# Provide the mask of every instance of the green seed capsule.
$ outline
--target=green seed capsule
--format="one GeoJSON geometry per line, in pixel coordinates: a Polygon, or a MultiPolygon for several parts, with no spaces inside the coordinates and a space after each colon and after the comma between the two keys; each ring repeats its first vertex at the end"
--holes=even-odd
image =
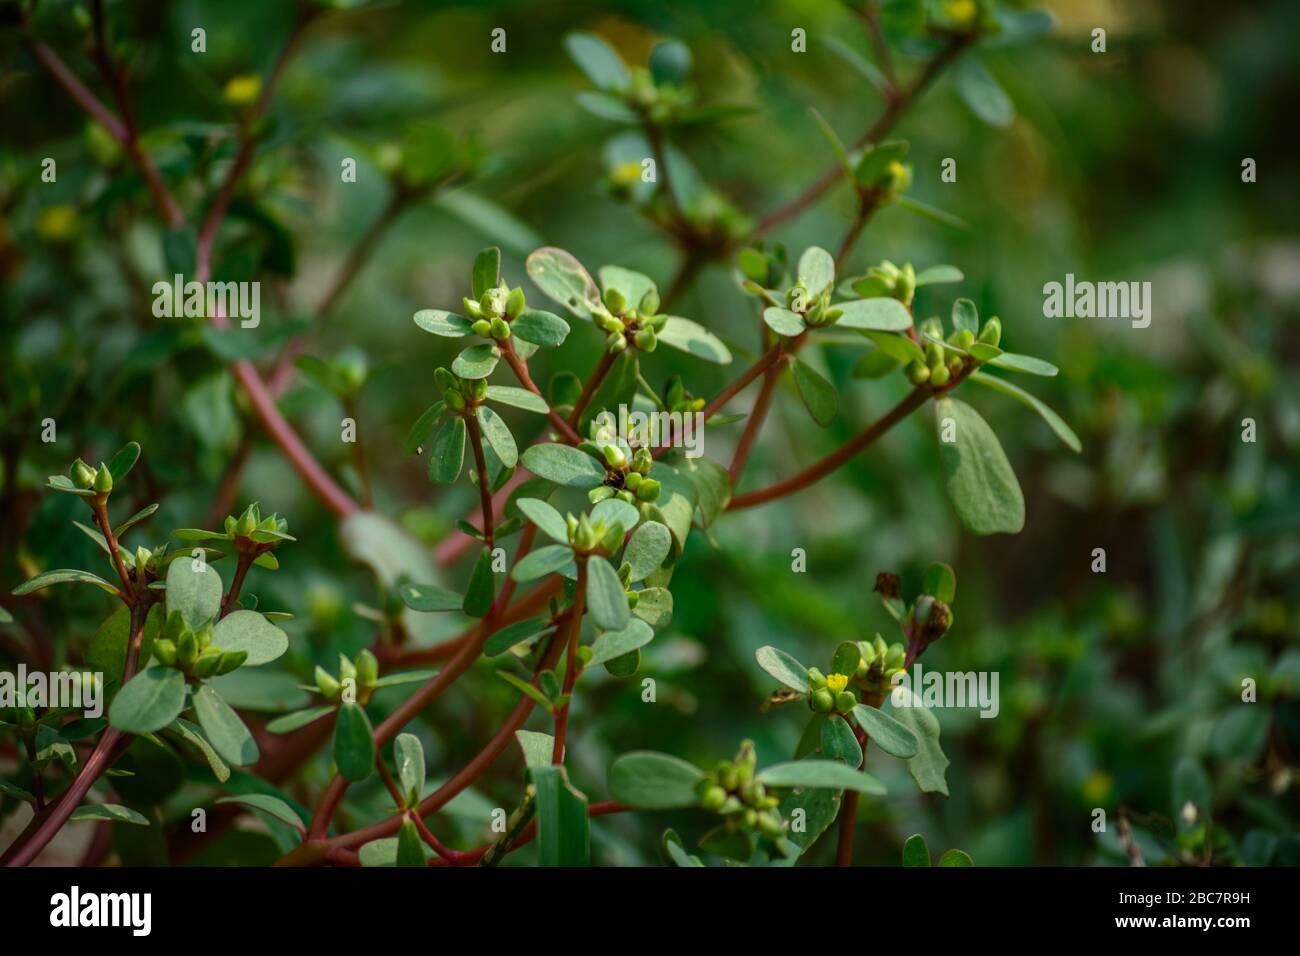
{"type": "Polygon", "coordinates": [[[813,710],[819,713],[828,713],[835,709],[835,696],[828,688],[822,687],[813,692],[810,698],[810,703],[813,710]]]}
{"type": "Polygon", "coordinates": [[[603,298],[604,303],[611,313],[615,315],[620,315],[625,312],[627,305],[625,297],[616,289],[611,287],[605,290],[603,298]]]}
{"type": "Polygon", "coordinates": [[[911,383],[915,385],[923,384],[929,381],[931,373],[929,367],[918,361],[914,361],[907,366],[906,372],[906,376],[911,383]]]}
{"type": "Polygon", "coordinates": [[[745,808],[741,815],[741,825],[747,829],[752,829],[757,824],[758,812],[752,808],[745,808]]]}
{"type": "Polygon", "coordinates": [[[726,791],[720,786],[714,785],[707,788],[701,799],[701,806],[706,809],[712,811],[716,811],[720,809],[726,801],[727,797],[726,791]]]}
{"type": "Polygon", "coordinates": [[[721,786],[730,791],[739,785],[739,776],[738,771],[735,765],[729,761],[722,761],[717,765],[716,774],[721,786]]]}
{"type": "Polygon", "coordinates": [[[652,316],[656,314],[660,307],[660,298],[656,290],[650,288],[642,298],[638,306],[638,310],[642,316],[652,316]]]}
{"type": "Polygon", "coordinates": [[[438,367],[434,373],[434,379],[436,387],[442,392],[446,392],[454,387],[455,380],[450,371],[442,367],[438,367]]]}
{"type": "Polygon", "coordinates": [[[994,346],[998,345],[1000,341],[1001,329],[1000,319],[994,315],[986,321],[978,337],[979,342],[994,346]]]}
{"type": "Polygon", "coordinates": [[[635,494],[638,500],[645,502],[651,502],[658,499],[660,492],[660,484],[656,479],[644,478],[636,490],[635,494]]]}
{"type": "Polygon", "coordinates": [[[333,698],[338,695],[341,689],[341,684],[334,676],[330,674],[318,665],[315,669],[314,674],[316,685],[322,696],[329,698],[333,698]]]}
{"type": "Polygon", "coordinates": [[[638,471],[630,471],[625,478],[625,487],[631,491],[635,492],[643,480],[643,476],[638,471]]]}
{"type": "Polygon", "coordinates": [[[446,392],[445,399],[446,405],[450,410],[458,412],[463,410],[466,406],[466,401],[463,395],[459,392],[454,390],[446,392]]]}
{"type": "Polygon", "coordinates": [[[858,702],[855,694],[851,691],[845,690],[836,695],[835,702],[835,709],[841,713],[845,714],[850,712],[856,707],[858,702]]]}
{"type": "Polygon", "coordinates": [[[170,667],[175,664],[177,656],[177,648],[173,641],[163,638],[158,638],[153,645],[153,654],[160,664],[170,667]]]}
{"type": "Polygon", "coordinates": [[[378,679],[378,662],[374,654],[368,649],[363,649],[357,657],[356,664],[356,674],[359,687],[372,687],[378,679]]]}
{"type": "Polygon", "coordinates": [[[657,346],[657,337],[654,329],[648,327],[644,327],[637,332],[635,336],[635,343],[637,348],[645,353],[653,352],[657,346]]]}
{"type": "Polygon", "coordinates": [[[194,634],[189,631],[183,632],[177,643],[177,663],[188,668],[196,660],[199,652],[198,644],[194,634]]]}
{"type": "Polygon", "coordinates": [[[826,677],[820,669],[815,667],[808,668],[808,675],[810,686],[817,688],[825,687],[827,683],[826,677]]]}
{"type": "Polygon", "coordinates": [[[616,333],[612,335],[607,347],[607,351],[611,354],[618,354],[627,349],[628,343],[626,337],[621,333],[616,333]]]}
{"type": "Polygon", "coordinates": [[[633,469],[643,475],[645,475],[649,473],[653,464],[653,456],[648,448],[638,448],[633,456],[632,465],[633,469]]]}
{"type": "Polygon", "coordinates": [[[221,651],[215,648],[209,647],[198,657],[193,668],[194,676],[200,679],[204,679],[214,676],[217,672],[222,655],[221,651]]]}
{"type": "Polygon", "coordinates": [[[626,454],[618,445],[612,444],[608,444],[603,446],[602,452],[606,462],[610,468],[617,469],[623,469],[627,467],[628,461],[626,454]]]}
{"type": "Polygon", "coordinates": [[[969,348],[975,341],[975,334],[969,329],[963,328],[956,333],[955,337],[956,341],[954,343],[957,347],[964,350],[969,348]]]}
{"type": "Polygon", "coordinates": [[[930,385],[937,387],[943,387],[950,381],[951,373],[946,365],[940,364],[931,369],[930,378],[930,385]]]}
{"type": "Polygon", "coordinates": [[[491,337],[499,341],[503,341],[509,338],[511,333],[509,324],[503,318],[494,318],[491,323],[491,337]]]}
{"type": "Polygon", "coordinates": [[[94,486],[96,478],[96,470],[88,466],[82,459],[78,458],[70,470],[70,477],[76,486],[83,489],[89,489],[94,486]]]}
{"type": "Polygon", "coordinates": [[[506,310],[506,314],[512,319],[517,318],[524,310],[526,306],[525,295],[521,287],[515,287],[510,293],[507,299],[506,310]]]}
{"type": "Polygon", "coordinates": [[[784,829],[779,815],[766,811],[758,815],[758,827],[760,832],[769,839],[780,839],[784,834],[784,829]]]}
{"type": "Polygon", "coordinates": [[[479,319],[483,317],[483,311],[478,301],[471,299],[467,297],[463,297],[463,306],[468,316],[472,319],[479,319]]]}
{"type": "Polygon", "coordinates": [[[492,329],[492,322],[485,318],[480,318],[472,323],[471,328],[474,334],[484,337],[489,336],[492,329]]]}
{"type": "Polygon", "coordinates": [[[248,651],[238,650],[240,651],[227,651],[221,654],[217,671],[218,676],[224,675],[232,672],[244,664],[248,656],[248,651]]]}
{"type": "Polygon", "coordinates": [[[475,401],[482,401],[487,397],[488,384],[487,379],[471,379],[470,392],[475,401]]]}

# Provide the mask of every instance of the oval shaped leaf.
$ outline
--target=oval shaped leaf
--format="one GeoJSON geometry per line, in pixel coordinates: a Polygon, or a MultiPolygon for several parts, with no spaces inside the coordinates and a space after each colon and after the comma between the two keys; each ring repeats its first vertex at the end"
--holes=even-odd
{"type": "Polygon", "coordinates": [[[853,709],[853,714],[862,728],[868,735],[870,740],[886,752],[901,759],[908,759],[917,755],[919,748],[919,742],[913,731],[894,718],[876,708],[860,704],[853,709]]]}
{"type": "Polygon", "coordinates": [[[593,488],[603,483],[606,475],[604,466],[589,455],[572,446],[556,444],[539,444],[527,448],[522,456],[522,464],[532,473],[562,486],[581,488],[593,488]]]}
{"type": "Polygon", "coordinates": [[[543,247],[532,252],[526,259],[526,269],[535,284],[552,300],[567,307],[575,314],[584,319],[590,319],[592,308],[600,305],[600,293],[594,281],[578,260],[566,251],[555,247],[543,247]]]}
{"type": "Polygon", "coordinates": [[[656,522],[646,522],[636,529],[629,540],[623,555],[623,561],[631,565],[631,581],[641,581],[658,569],[668,556],[672,545],[671,534],[665,526],[656,522]]]}
{"type": "Polygon", "coordinates": [[[936,414],[939,438],[940,462],[947,492],[963,525],[974,534],[1017,533],[1023,528],[1025,517],[1024,499],[1016,477],[994,432],[973,408],[955,399],[945,398],[936,401],[936,414]]]}
{"type": "Polygon", "coordinates": [[[812,788],[839,790],[848,789],[871,795],[884,795],[886,791],[883,785],[870,775],[834,760],[821,760],[807,759],[776,764],[762,770],[756,777],[766,786],[812,788]]]}
{"type": "Polygon", "coordinates": [[[413,316],[414,321],[417,326],[426,331],[439,336],[457,338],[472,334],[472,320],[463,316],[443,310],[427,309],[418,311],[413,316]]]}
{"type": "Polygon", "coordinates": [[[340,773],[345,779],[356,782],[366,779],[373,770],[376,752],[370,720],[362,707],[355,702],[345,703],[340,707],[334,735],[334,759],[340,773]]]}
{"type": "Polygon", "coordinates": [[[809,692],[808,669],[785,651],[771,646],[762,646],[755,653],[755,658],[760,667],[786,687],[805,693],[809,692]]]}
{"type": "Polygon", "coordinates": [[[110,723],[119,729],[132,734],[151,733],[169,725],[179,716],[185,705],[186,685],[183,674],[172,667],[153,666],[137,674],[123,686],[114,699],[109,712],[110,723]]]}
{"type": "Polygon", "coordinates": [[[460,475],[463,465],[467,428],[464,420],[457,415],[449,418],[438,432],[428,453],[428,478],[435,483],[448,484],[454,482],[460,475]]]}
{"type": "Polygon", "coordinates": [[[637,751],[620,756],[611,765],[609,776],[609,789],[613,798],[629,805],[644,809],[671,809],[692,806],[699,802],[694,789],[704,775],[698,768],[672,755],[648,751],[637,751]]]}
{"type": "Polygon", "coordinates": [[[732,359],[731,353],[725,344],[712,333],[694,321],[676,316],[669,316],[658,334],[658,341],[671,347],[717,364],[729,364],[732,359]]]}
{"type": "Polygon", "coordinates": [[[260,613],[249,610],[235,610],[216,624],[213,635],[213,643],[224,651],[246,651],[248,655],[244,666],[258,666],[276,660],[288,650],[288,638],[284,631],[269,621],[260,613]]]}
{"type": "Polygon", "coordinates": [[[237,714],[209,684],[200,684],[193,693],[193,705],[198,721],[211,745],[224,760],[235,766],[249,766],[257,761],[259,754],[257,745],[251,733],[237,714]]]}
{"type": "Polygon", "coordinates": [[[219,612],[222,596],[222,581],[216,570],[205,561],[182,558],[170,563],[166,579],[166,609],[169,616],[174,610],[179,610],[185,622],[192,630],[196,630],[204,623],[216,617],[219,612]]]}
{"type": "Polygon", "coordinates": [[[885,332],[896,332],[905,330],[911,327],[913,323],[911,314],[903,303],[891,297],[876,297],[836,303],[833,308],[842,312],[835,322],[836,327],[840,327],[885,332]]]}
{"type": "Polygon", "coordinates": [[[587,561],[586,596],[588,611],[594,623],[602,630],[619,630],[628,626],[630,614],[627,597],[617,573],[608,561],[601,557],[593,555],[587,561]]]}

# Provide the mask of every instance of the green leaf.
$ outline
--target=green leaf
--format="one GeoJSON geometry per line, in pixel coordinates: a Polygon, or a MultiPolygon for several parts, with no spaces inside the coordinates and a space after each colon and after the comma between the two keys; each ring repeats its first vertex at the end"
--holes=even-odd
{"type": "Polygon", "coordinates": [[[970,227],[969,223],[957,216],[903,194],[895,199],[895,204],[902,208],[935,222],[954,228],[969,231],[970,227]]]}
{"type": "Polygon", "coordinates": [[[922,705],[919,696],[913,693],[910,688],[899,686],[893,690],[894,713],[898,722],[911,731],[917,740],[918,750],[916,755],[907,761],[909,771],[922,792],[936,792],[949,796],[945,770],[950,763],[940,745],[940,725],[935,715],[922,705]]]}
{"type": "Polygon", "coordinates": [[[139,510],[115,528],[113,530],[113,536],[120,542],[123,535],[131,528],[140,522],[154,514],[159,508],[159,503],[152,503],[139,510]]]}
{"type": "Polygon", "coordinates": [[[418,584],[408,582],[399,586],[399,595],[406,606],[417,612],[436,612],[462,609],[463,597],[454,591],[434,585],[418,584]]]}
{"type": "Polygon", "coordinates": [[[907,867],[923,867],[927,868],[931,866],[931,856],[925,838],[920,834],[914,834],[905,841],[902,852],[902,866],[907,867]]]}
{"type": "Polygon", "coordinates": [[[235,766],[249,766],[255,763],[259,756],[259,750],[251,733],[237,714],[210,684],[200,684],[193,694],[193,707],[199,723],[212,746],[223,759],[235,766]]]}
{"type": "Polygon", "coordinates": [[[596,626],[603,630],[619,630],[628,626],[630,614],[624,589],[616,571],[604,558],[592,554],[587,561],[586,596],[588,612],[596,626]]]}
{"type": "Polygon", "coordinates": [[[677,316],[670,315],[657,335],[658,342],[716,364],[728,364],[733,360],[730,351],[722,341],[702,326],[692,320],[677,316]]]}
{"type": "Polygon", "coordinates": [[[563,344],[570,330],[568,324],[560,317],[544,310],[527,309],[509,323],[513,335],[527,342],[546,347],[556,347],[563,344]]]}
{"type": "Polygon", "coordinates": [[[463,316],[444,310],[426,309],[415,312],[413,318],[416,325],[426,331],[442,337],[457,338],[471,335],[473,320],[463,316]]]}
{"type": "Polygon", "coordinates": [[[270,721],[266,726],[267,731],[276,734],[286,734],[312,723],[328,714],[333,713],[335,709],[332,704],[295,711],[270,721]]]}
{"type": "Polygon", "coordinates": [[[1036,357],[1007,352],[1003,352],[990,360],[989,364],[1006,369],[1044,377],[1053,377],[1057,375],[1059,370],[1055,365],[1036,357]]]}
{"type": "Polygon", "coordinates": [[[605,479],[605,467],[589,455],[571,446],[558,444],[537,444],[526,449],[521,458],[523,466],[536,475],[563,486],[587,489],[601,485],[605,479]]]}
{"type": "Polygon", "coordinates": [[[859,703],[852,712],[859,724],[874,743],[887,753],[901,759],[910,759],[918,754],[920,745],[915,733],[898,720],[876,708],[859,703]]]}
{"type": "Polygon", "coordinates": [[[418,867],[422,868],[426,866],[427,862],[423,844],[416,824],[410,818],[404,818],[399,830],[395,860],[396,867],[401,868],[418,867]]]}
{"type": "Polygon", "coordinates": [[[542,397],[524,389],[507,386],[495,386],[489,386],[486,397],[491,401],[546,415],[550,408],[542,397]]]}
{"type": "Polygon", "coordinates": [[[672,536],[665,526],[656,522],[646,522],[636,529],[629,540],[623,555],[623,561],[631,565],[631,581],[635,582],[643,580],[660,567],[668,556],[672,546],[672,536]]]}
{"type": "Polygon", "coordinates": [[[376,754],[371,723],[364,709],[354,701],[341,704],[335,729],[333,754],[340,774],[349,781],[358,782],[367,778],[373,770],[376,754]]]}
{"type": "Polygon", "coordinates": [[[625,532],[635,527],[640,519],[640,512],[636,507],[620,499],[611,497],[597,503],[590,511],[590,518],[592,522],[602,522],[608,527],[618,524],[625,532]]]}
{"type": "Polygon", "coordinates": [[[116,804],[85,804],[74,809],[68,818],[70,822],[85,821],[107,821],[117,823],[124,823],[145,826],[149,825],[148,819],[138,812],[129,808],[116,804]]]}
{"type": "Polygon", "coordinates": [[[836,716],[822,722],[820,733],[820,745],[823,755],[828,759],[840,762],[855,769],[860,766],[862,759],[862,749],[850,724],[842,718],[836,716]]]}
{"type": "Polygon", "coordinates": [[[673,607],[673,600],[671,592],[667,589],[662,587],[650,587],[638,592],[638,602],[636,608],[632,611],[635,615],[656,628],[662,628],[667,626],[671,623],[673,607]]]}
{"type": "Polygon", "coordinates": [[[755,653],[755,658],[760,667],[786,687],[806,694],[809,690],[808,669],[788,653],[771,646],[762,646],[755,653]]]}
{"type": "Polygon", "coordinates": [[[586,667],[595,667],[631,653],[650,643],[654,637],[654,629],[643,620],[633,617],[624,628],[617,630],[607,630],[599,636],[591,646],[591,658],[586,662],[586,667]]]}
{"type": "Polygon", "coordinates": [[[435,483],[448,484],[457,481],[463,466],[467,428],[465,421],[458,416],[451,416],[443,425],[436,435],[428,452],[428,478],[435,483]]]}
{"type": "Polygon", "coordinates": [[[834,420],[838,406],[838,396],[833,386],[806,362],[796,357],[791,365],[792,374],[800,397],[815,422],[824,427],[834,420]]]}
{"type": "Polygon", "coordinates": [[[722,465],[708,458],[684,458],[680,465],[681,473],[691,481],[695,488],[702,525],[706,529],[725,511],[731,500],[732,490],[729,472],[722,465]]]}
{"type": "Polygon", "coordinates": [[[648,751],[636,751],[622,755],[612,763],[609,774],[609,790],[614,799],[641,809],[670,809],[693,806],[698,803],[695,788],[704,775],[698,768],[672,755],[648,751]]]}
{"type": "Polygon", "coordinates": [[[951,605],[955,598],[957,585],[954,570],[949,566],[942,563],[935,563],[930,565],[926,572],[923,583],[922,591],[947,604],[951,605]]]}
{"type": "Polygon", "coordinates": [[[591,33],[579,31],[570,33],[564,37],[565,49],[578,67],[597,89],[620,91],[628,85],[629,77],[627,68],[619,55],[600,37],[591,33]]]}
{"type": "Polygon", "coordinates": [[[183,558],[170,563],[166,579],[166,609],[168,616],[174,611],[179,610],[187,626],[192,630],[197,630],[205,623],[218,615],[222,598],[222,582],[217,570],[205,561],[183,558]]]}
{"type": "Polygon", "coordinates": [[[838,645],[833,655],[831,663],[831,673],[852,677],[855,673],[861,660],[861,650],[856,641],[844,641],[838,645]]]}
{"type": "Polygon", "coordinates": [[[954,283],[963,281],[964,275],[957,267],[945,264],[930,267],[920,271],[915,277],[915,286],[920,287],[933,284],[954,283]]]}
{"type": "Polygon", "coordinates": [[[648,292],[658,290],[653,280],[641,273],[618,266],[609,265],[597,270],[601,288],[607,292],[612,289],[621,294],[630,308],[636,308],[648,292]]]}
{"type": "Polygon", "coordinates": [[[475,412],[483,437],[505,467],[514,468],[518,461],[518,452],[514,438],[503,420],[490,408],[481,404],[475,412]]]}
{"type": "Polygon", "coordinates": [[[151,733],[169,725],[177,718],[185,706],[186,686],[184,675],[173,667],[152,666],[137,674],[121,688],[110,706],[109,718],[113,726],[128,733],[138,734],[151,733]]]}
{"type": "Polygon", "coordinates": [[[896,299],[884,297],[851,300],[834,304],[832,308],[842,313],[835,321],[835,326],[839,327],[882,332],[896,332],[905,330],[911,327],[913,323],[911,314],[903,303],[896,299]]]}
{"type": "Polygon", "coordinates": [[[462,351],[452,363],[451,370],[454,374],[464,379],[476,380],[488,377],[495,369],[500,359],[500,348],[494,344],[483,343],[470,346],[462,351]]]}
{"type": "Polygon", "coordinates": [[[249,610],[235,610],[217,623],[213,635],[213,643],[224,651],[245,651],[249,654],[243,666],[259,666],[276,660],[288,650],[288,638],[284,631],[269,621],[260,613],[249,610]]]}
{"type": "Polygon", "coordinates": [[[590,846],[589,821],[586,797],[570,784],[565,769],[559,766],[544,765],[528,768],[536,791],[536,809],[538,825],[538,863],[543,866],[588,866],[590,846]]]}
{"type": "Polygon", "coordinates": [[[988,125],[998,128],[1005,128],[1014,121],[1015,112],[1013,104],[997,80],[976,60],[964,57],[954,68],[955,79],[958,93],[975,115],[988,125]]]}
{"type": "Polygon", "coordinates": [[[242,805],[265,814],[276,820],[289,826],[301,833],[305,832],[304,822],[289,804],[277,797],[262,793],[248,793],[221,797],[215,800],[214,804],[231,804],[242,805]]]}
{"type": "Polygon", "coordinates": [[[523,753],[526,767],[531,768],[550,764],[554,746],[554,739],[552,735],[533,731],[519,730],[514,733],[523,753]]]}
{"type": "Polygon", "coordinates": [[[1069,448],[1077,453],[1081,451],[1081,443],[1077,435],[1057,413],[1035,396],[1000,378],[975,371],[970,377],[973,381],[1014,398],[1039,414],[1052,430],[1069,448]]]}
{"type": "Polygon", "coordinates": [[[542,707],[550,714],[555,710],[551,700],[537,687],[507,670],[502,669],[495,672],[495,676],[510,684],[526,696],[542,707]]]}
{"type": "Polygon", "coordinates": [[[473,617],[484,617],[492,607],[496,594],[496,575],[492,568],[492,552],[485,546],[481,551],[472,573],[463,604],[464,612],[473,617]]]}
{"type": "Polygon", "coordinates": [[[35,796],[24,789],[0,778],[0,795],[3,795],[30,803],[34,804],[36,800],[35,796]]]}
{"type": "Polygon", "coordinates": [[[574,561],[573,550],[567,545],[549,545],[532,551],[516,563],[511,571],[511,577],[516,581],[523,583],[560,570],[574,561]]]}
{"type": "Polygon", "coordinates": [[[887,93],[890,89],[889,82],[882,72],[872,63],[866,59],[851,46],[835,36],[825,36],[820,39],[824,45],[860,73],[883,93],[887,93]]]}
{"type": "Polygon", "coordinates": [[[829,252],[819,247],[813,246],[806,249],[799,259],[796,276],[805,284],[809,298],[815,300],[834,283],[835,271],[834,259],[829,252]]]}
{"type": "Polygon", "coordinates": [[[415,453],[426,445],[439,419],[446,410],[445,403],[440,401],[431,406],[422,414],[409,431],[404,447],[404,453],[408,455],[415,453]]]}
{"type": "Polygon", "coordinates": [[[886,792],[884,786],[868,774],[834,760],[805,759],[776,764],[768,767],[758,773],[757,779],[766,786],[781,787],[820,788],[838,790],[848,789],[871,795],[882,796],[886,792]]]}
{"type": "Polygon", "coordinates": [[[519,644],[537,639],[554,631],[554,627],[549,625],[545,618],[532,618],[514,623],[496,632],[485,642],[484,655],[490,658],[498,656],[519,644]]]}
{"type": "Polygon", "coordinates": [[[679,40],[666,40],[655,45],[651,52],[649,63],[652,76],[657,84],[667,83],[680,85],[685,82],[691,70],[692,58],[689,48],[679,40]]]}
{"type": "Polygon", "coordinates": [[[128,443],[115,453],[108,464],[109,471],[113,478],[115,484],[120,483],[127,475],[135,465],[141,454],[141,446],[133,441],[128,443]]]}
{"type": "Polygon", "coordinates": [[[515,503],[521,513],[546,534],[556,542],[568,545],[568,532],[566,522],[559,512],[546,501],[534,498],[520,498],[515,503]]]}
{"type": "MultiPolygon", "coordinates": [[[[130,638],[131,611],[123,604],[115,610],[99,627],[86,652],[86,662],[89,668],[114,678],[123,674],[130,638]]],[[[163,609],[161,604],[155,604],[150,608],[146,621],[139,658],[140,663],[148,661],[152,653],[152,645],[163,623],[163,609]]]]}
{"type": "Polygon", "coordinates": [[[564,250],[553,247],[543,247],[532,252],[526,259],[526,271],[541,291],[554,301],[569,308],[573,313],[584,319],[590,319],[592,308],[600,306],[600,292],[590,275],[576,258],[564,250]]]}
{"type": "Polygon", "coordinates": [[[783,307],[771,306],[762,311],[764,322],[777,334],[786,337],[794,337],[804,332],[807,327],[803,317],[797,313],[783,307]]]}
{"type": "Polygon", "coordinates": [[[1015,475],[994,432],[973,408],[958,400],[943,397],[935,402],[939,440],[940,462],[947,492],[963,525],[974,534],[1017,533],[1023,528],[1025,517],[1024,499],[1015,475]],[[944,440],[945,430],[953,432],[955,440],[950,442],[944,440]]]}
{"type": "Polygon", "coordinates": [[[634,124],[638,122],[638,114],[628,106],[618,96],[597,91],[584,90],[577,93],[575,98],[579,105],[597,117],[621,123],[634,124]]]}
{"type": "Polygon", "coordinates": [[[696,856],[688,853],[684,850],[680,837],[671,829],[664,832],[662,840],[662,848],[669,860],[678,867],[695,868],[704,866],[703,862],[696,856]]]}
{"type": "Polygon", "coordinates": [[[953,848],[946,851],[941,857],[938,864],[939,867],[973,867],[974,863],[972,859],[968,854],[961,850],[953,848]]]}
{"type": "Polygon", "coordinates": [[[477,256],[473,265],[472,274],[472,283],[473,297],[477,300],[481,298],[485,292],[498,286],[500,282],[500,267],[501,253],[498,247],[492,246],[481,251],[477,256]]]}
{"type": "Polygon", "coordinates": [[[408,733],[401,733],[394,740],[394,754],[399,778],[403,791],[413,803],[418,801],[424,786],[426,774],[424,750],[419,740],[415,735],[408,733]]]}
{"type": "Polygon", "coordinates": [[[55,584],[64,583],[85,583],[92,584],[110,593],[115,593],[118,589],[107,581],[92,573],[76,569],[61,569],[44,572],[26,581],[11,592],[16,596],[22,596],[55,584]]]}
{"type": "Polygon", "coordinates": [[[951,318],[954,331],[968,330],[974,335],[978,335],[980,328],[980,323],[976,306],[970,299],[960,298],[953,303],[951,318]]]}

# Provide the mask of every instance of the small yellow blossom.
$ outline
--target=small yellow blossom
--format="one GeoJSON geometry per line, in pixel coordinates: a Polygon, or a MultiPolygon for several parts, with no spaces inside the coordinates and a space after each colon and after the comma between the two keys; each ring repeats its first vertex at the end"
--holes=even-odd
{"type": "Polygon", "coordinates": [[[42,239],[54,242],[65,241],[74,237],[77,231],[77,209],[73,206],[66,203],[47,207],[41,210],[36,219],[36,232],[42,239]]]}
{"type": "Polygon", "coordinates": [[[844,690],[847,686],[849,679],[846,675],[835,673],[827,676],[827,687],[834,692],[838,693],[844,690]]]}
{"type": "Polygon", "coordinates": [[[247,74],[233,77],[225,84],[224,95],[226,101],[235,106],[242,106],[249,105],[256,101],[261,91],[262,81],[260,76],[256,74],[247,74]]]}

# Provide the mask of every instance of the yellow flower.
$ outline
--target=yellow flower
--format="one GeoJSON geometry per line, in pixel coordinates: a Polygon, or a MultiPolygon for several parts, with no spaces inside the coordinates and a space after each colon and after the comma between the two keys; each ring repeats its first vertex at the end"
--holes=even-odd
{"type": "Polygon", "coordinates": [[[237,106],[249,105],[256,101],[261,91],[262,80],[259,74],[247,74],[233,77],[226,84],[224,94],[226,101],[237,106]]]}
{"type": "Polygon", "coordinates": [[[846,675],[836,673],[828,676],[826,680],[828,688],[836,693],[843,691],[847,686],[849,679],[846,675]]]}
{"type": "Polygon", "coordinates": [[[74,237],[78,228],[76,207],[68,204],[60,204],[47,207],[41,210],[37,217],[35,225],[37,233],[42,239],[53,242],[65,241],[74,237]]]}
{"type": "Polygon", "coordinates": [[[944,5],[943,11],[945,16],[954,23],[961,26],[966,26],[973,22],[977,13],[977,6],[974,0],[949,0],[944,5]]]}

